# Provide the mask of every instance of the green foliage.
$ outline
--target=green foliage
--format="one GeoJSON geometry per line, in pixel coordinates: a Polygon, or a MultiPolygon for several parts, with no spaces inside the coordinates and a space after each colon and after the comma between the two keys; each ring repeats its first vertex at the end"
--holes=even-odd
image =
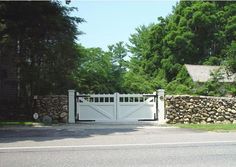
{"type": "MultiPolygon", "coordinates": [[[[166,89],[168,93],[181,94],[192,94],[215,95],[220,96],[226,94],[229,90],[227,84],[219,83],[220,78],[214,76],[212,80],[205,83],[198,84],[193,82],[183,67],[184,64],[196,64],[217,65],[221,65],[227,62],[227,66],[231,71],[235,72],[235,64],[236,60],[235,53],[235,41],[236,24],[235,20],[236,8],[236,2],[218,2],[196,1],[180,1],[173,10],[172,14],[164,18],[158,18],[158,23],[147,26],[142,26],[136,29],[136,33],[132,34],[130,38],[131,45],[129,49],[132,54],[129,66],[128,65],[130,75],[137,75],[131,78],[145,78],[150,82],[149,87],[154,90],[157,87],[161,87],[166,89]]],[[[136,86],[136,91],[143,90],[141,86],[136,86]]]]}
{"type": "Polygon", "coordinates": [[[182,84],[175,80],[175,81],[170,82],[166,87],[166,92],[169,94],[189,94],[191,90],[189,87],[183,84],[182,84]]]}
{"type": "Polygon", "coordinates": [[[189,64],[226,65],[230,71],[236,72],[235,42],[236,36],[236,2],[180,1],[173,9],[172,13],[165,18],[159,17],[158,22],[145,26],[143,25],[136,28],[136,32],[129,37],[130,44],[126,46],[122,41],[115,44],[108,46],[108,51],[104,51],[99,48],[86,48],[75,43],[76,36],[81,33],[76,28],[76,24],[83,22],[83,19],[76,17],[70,17],[68,13],[74,9],[61,6],[59,2],[55,1],[49,1],[47,2],[0,2],[0,47],[1,59],[10,56],[17,62],[16,64],[20,71],[20,76],[21,88],[25,94],[35,94],[64,93],[69,88],[75,88],[82,93],[112,93],[116,92],[125,93],[130,93],[153,92],[158,88],[162,88],[166,89],[168,93],[181,94],[223,95],[229,92],[235,93],[235,87],[229,84],[228,85],[220,83],[220,74],[214,74],[213,79],[205,83],[194,83],[191,79],[186,70],[183,64],[189,64]],[[131,59],[127,60],[128,55],[131,59]]]}
{"type": "Polygon", "coordinates": [[[204,60],[203,64],[206,65],[221,65],[221,60],[222,62],[221,58],[220,58],[216,56],[212,56],[210,57],[205,60],[204,60]]]}
{"type": "Polygon", "coordinates": [[[77,90],[81,93],[95,93],[102,92],[107,93],[110,91],[109,90],[106,85],[108,85],[110,81],[109,81],[108,77],[109,75],[109,71],[112,68],[110,63],[111,59],[110,55],[106,53],[99,48],[89,48],[87,49],[83,47],[79,46],[78,51],[78,57],[82,52],[82,56],[78,61],[78,66],[74,73],[74,76],[73,76],[76,81],[77,86],[77,90]]]}
{"type": "Polygon", "coordinates": [[[212,77],[213,78],[205,83],[200,84],[196,86],[196,92],[193,93],[201,95],[218,96],[224,96],[227,92],[227,84],[221,82],[219,81],[223,79],[221,72],[220,74],[220,70],[216,71],[216,72],[211,74],[212,77]]]}
{"type": "Polygon", "coordinates": [[[36,123],[32,122],[20,122],[6,121],[2,122],[4,121],[0,121],[0,127],[3,126],[15,126],[13,125],[20,126],[32,126],[36,123]]]}
{"type": "Polygon", "coordinates": [[[236,128],[235,124],[177,124],[175,125],[181,128],[195,129],[199,130],[210,131],[235,131],[236,129],[236,128]]]}
{"type": "Polygon", "coordinates": [[[78,89],[87,92],[104,93],[123,92],[128,93],[153,92],[158,88],[162,88],[166,89],[167,93],[176,94],[193,94],[221,96],[234,91],[232,85],[220,83],[221,74],[217,73],[213,74],[213,79],[205,83],[194,83],[183,65],[190,64],[221,65],[225,63],[231,71],[235,71],[235,42],[233,42],[235,33],[235,3],[231,2],[217,2],[195,1],[180,1],[173,10],[172,14],[165,18],[159,17],[157,23],[146,26],[143,25],[136,28],[136,32],[129,37],[130,44],[126,47],[123,42],[119,42],[113,45],[108,46],[109,51],[105,52],[99,49],[91,48],[89,49],[83,48],[83,58],[78,61],[79,66],[77,70],[77,76],[73,78],[77,80],[78,89]],[[131,54],[129,61],[125,61],[128,53],[131,54]]]}
{"type": "Polygon", "coordinates": [[[77,47],[77,54],[78,58],[77,63],[77,67],[74,71],[72,76],[76,83],[76,89],[81,93],[114,93],[116,92],[123,93],[125,92],[124,75],[126,71],[126,62],[124,59],[127,55],[127,50],[122,41],[116,44],[109,46],[109,51],[105,52],[100,48],[85,48],[79,45],[77,47]]]}
{"type": "Polygon", "coordinates": [[[30,96],[36,94],[58,94],[67,92],[68,87],[72,87],[73,83],[70,79],[71,72],[75,67],[76,53],[75,40],[80,33],[76,27],[77,24],[83,22],[82,18],[69,16],[69,14],[74,8],[63,7],[58,1],[46,1],[44,2],[0,2],[0,6],[3,7],[0,13],[0,19],[5,26],[4,30],[0,31],[1,39],[4,39],[1,44],[0,50],[1,54],[1,59],[8,58],[13,61],[14,65],[18,70],[18,74],[20,89],[20,96],[30,96]]]}
{"type": "Polygon", "coordinates": [[[227,57],[226,64],[228,67],[228,69],[234,73],[236,73],[236,41],[232,41],[231,45],[227,48],[227,57]]]}
{"type": "Polygon", "coordinates": [[[125,46],[124,47],[124,42],[119,42],[114,45],[109,45],[108,48],[111,55],[112,53],[112,63],[118,65],[120,67],[125,68],[126,64],[126,61],[124,59],[126,58],[127,54],[127,50],[125,46]]]}
{"type": "Polygon", "coordinates": [[[125,83],[124,81],[124,87],[126,88],[126,92],[133,93],[153,93],[155,89],[153,89],[149,79],[144,76],[138,75],[133,72],[129,72],[125,74],[124,79],[125,83]]]}
{"type": "Polygon", "coordinates": [[[166,89],[167,93],[174,94],[192,94],[192,90],[194,86],[194,84],[187,71],[184,65],[181,69],[176,76],[175,80],[174,80],[171,82],[167,84],[166,89]]]}
{"type": "Polygon", "coordinates": [[[155,78],[152,79],[152,85],[153,89],[155,89],[160,88],[165,89],[165,88],[167,84],[166,76],[165,75],[165,71],[163,69],[159,69],[159,70],[155,78]]]}
{"type": "Polygon", "coordinates": [[[235,85],[231,86],[232,85],[228,86],[227,85],[227,89],[228,95],[236,96],[236,86],[235,85]]]}

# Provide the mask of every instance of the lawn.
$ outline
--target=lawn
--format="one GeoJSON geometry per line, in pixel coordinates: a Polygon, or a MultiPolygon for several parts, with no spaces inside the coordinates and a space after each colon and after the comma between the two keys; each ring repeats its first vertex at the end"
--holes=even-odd
{"type": "Polygon", "coordinates": [[[176,124],[175,126],[182,128],[185,128],[194,129],[208,131],[236,131],[236,124],[176,124]]]}

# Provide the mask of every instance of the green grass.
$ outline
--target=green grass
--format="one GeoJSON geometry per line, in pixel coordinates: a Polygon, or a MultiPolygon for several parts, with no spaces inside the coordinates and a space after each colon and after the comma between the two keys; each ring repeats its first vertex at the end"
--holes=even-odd
{"type": "Polygon", "coordinates": [[[14,125],[29,126],[33,126],[34,122],[27,122],[19,121],[21,122],[13,121],[0,121],[0,126],[5,126],[14,125]]]}
{"type": "Polygon", "coordinates": [[[236,124],[177,124],[175,125],[181,128],[185,128],[194,129],[208,131],[236,131],[236,124]]]}

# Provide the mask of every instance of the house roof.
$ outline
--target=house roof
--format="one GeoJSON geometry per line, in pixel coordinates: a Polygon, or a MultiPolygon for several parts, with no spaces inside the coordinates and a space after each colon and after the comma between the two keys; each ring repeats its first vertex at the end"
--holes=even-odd
{"type": "Polygon", "coordinates": [[[202,65],[193,65],[185,64],[185,66],[190,76],[194,82],[206,82],[212,78],[211,74],[218,71],[222,74],[223,79],[219,80],[219,82],[234,82],[234,81],[236,78],[236,74],[228,75],[225,69],[220,66],[216,66],[202,65]]]}

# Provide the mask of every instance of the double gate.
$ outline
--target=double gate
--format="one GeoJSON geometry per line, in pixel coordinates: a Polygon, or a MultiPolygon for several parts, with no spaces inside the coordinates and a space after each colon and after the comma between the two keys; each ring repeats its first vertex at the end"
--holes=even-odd
{"type": "Polygon", "coordinates": [[[110,122],[134,121],[147,120],[158,120],[158,122],[165,122],[164,99],[164,90],[161,89],[157,91],[159,93],[147,94],[121,94],[117,93],[113,94],[80,94],[73,90],[69,90],[69,116],[68,123],[75,123],[75,120],[84,121],[110,122]]]}
{"type": "Polygon", "coordinates": [[[113,94],[93,94],[87,95],[76,93],[77,100],[76,105],[76,116],[77,120],[107,121],[111,122],[116,121],[130,121],[149,120],[153,120],[157,119],[156,100],[156,94],[121,94],[117,93],[113,94]]]}

